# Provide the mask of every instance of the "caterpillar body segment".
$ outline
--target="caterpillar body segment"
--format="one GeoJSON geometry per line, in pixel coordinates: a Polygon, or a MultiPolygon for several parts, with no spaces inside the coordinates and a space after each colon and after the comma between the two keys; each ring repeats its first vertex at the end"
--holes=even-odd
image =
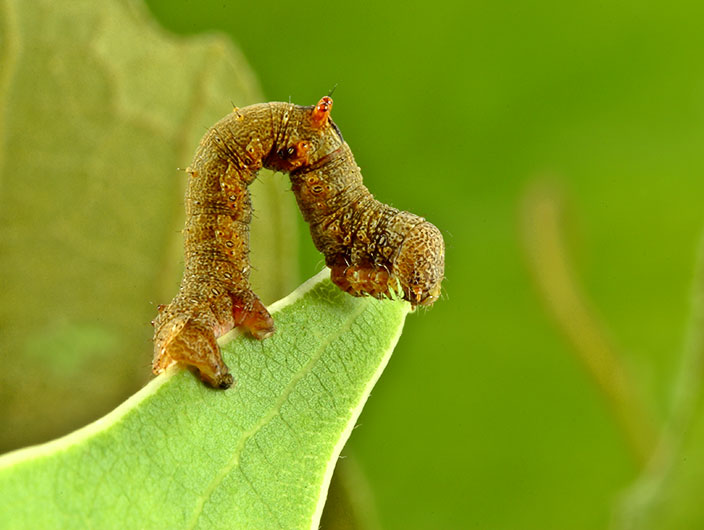
{"type": "Polygon", "coordinates": [[[168,306],[161,306],[154,322],[154,352],[153,371],[158,374],[175,362],[197,368],[202,379],[216,388],[228,388],[234,381],[221,357],[216,338],[239,326],[260,340],[274,333],[274,321],[249,284],[249,226],[252,210],[248,187],[262,167],[289,173],[297,203],[310,228],[314,244],[324,255],[333,283],[354,296],[390,297],[397,293],[414,305],[430,305],[439,297],[444,271],[444,242],[438,229],[421,217],[395,209],[376,200],[364,185],[352,153],[330,116],[333,100],[326,95],[317,105],[305,107],[286,103],[258,104],[235,110],[210,128],[201,141],[188,171],[190,175],[186,197],[186,224],[184,230],[185,269],[179,292],[168,306]]]}

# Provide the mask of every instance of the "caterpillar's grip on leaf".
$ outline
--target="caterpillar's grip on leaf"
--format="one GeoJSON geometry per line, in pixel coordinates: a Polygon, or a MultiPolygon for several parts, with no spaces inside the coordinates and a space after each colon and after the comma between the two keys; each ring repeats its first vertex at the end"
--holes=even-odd
{"type": "Polygon", "coordinates": [[[414,305],[430,305],[439,297],[444,271],[444,242],[439,230],[421,217],[390,207],[375,200],[363,183],[361,173],[348,146],[330,116],[333,100],[326,95],[316,106],[306,107],[285,103],[266,103],[235,110],[212,127],[203,138],[188,171],[190,176],[186,198],[187,223],[184,229],[185,269],[179,293],[168,306],[160,306],[155,321],[153,372],[159,373],[175,362],[198,368],[203,379],[214,387],[227,388],[234,381],[221,357],[216,338],[236,327],[243,328],[256,338],[262,339],[274,333],[274,321],[249,285],[249,224],[252,214],[248,187],[262,167],[289,173],[296,200],[310,228],[315,245],[324,255],[333,282],[348,293],[357,296],[390,297],[395,291],[414,305]]]}

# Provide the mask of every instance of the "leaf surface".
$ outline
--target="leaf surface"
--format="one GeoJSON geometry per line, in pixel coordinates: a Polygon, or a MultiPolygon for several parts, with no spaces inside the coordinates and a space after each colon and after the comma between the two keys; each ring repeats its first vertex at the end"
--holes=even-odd
{"type": "Polygon", "coordinates": [[[0,523],[29,528],[138,528],[317,528],[334,465],[376,380],[382,372],[399,337],[410,306],[404,302],[351,297],[330,283],[327,269],[271,307],[278,330],[273,337],[262,342],[232,334],[224,338],[223,354],[237,380],[235,388],[224,392],[203,386],[191,372],[177,368],[166,371],[110,414],[84,428],[56,441],[4,455],[0,460],[0,523]]]}

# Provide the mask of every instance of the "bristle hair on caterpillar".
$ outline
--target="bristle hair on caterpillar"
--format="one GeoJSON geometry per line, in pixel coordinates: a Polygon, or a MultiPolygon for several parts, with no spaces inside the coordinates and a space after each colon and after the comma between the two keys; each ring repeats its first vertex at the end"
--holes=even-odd
{"type": "Polygon", "coordinates": [[[334,101],[326,95],[314,107],[278,102],[257,104],[234,110],[210,128],[202,139],[191,164],[186,171],[190,175],[185,199],[186,219],[184,230],[185,269],[179,291],[170,304],[160,307],[154,322],[154,373],[158,374],[175,362],[197,369],[204,381],[216,388],[228,388],[234,380],[222,358],[216,339],[235,327],[242,328],[259,340],[274,333],[274,321],[249,284],[249,226],[252,210],[248,188],[262,167],[289,173],[297,203],[310,230],[315,247],[323,254],[333,282],[343,290],[354,296],[392,297],[395,292],[412,304],[428,306],[438,299],[444,274],[444,243],[440,230],[421,217],[378,202],[363,184],[362,176],[351,151],[330,115],[334,101]]]}

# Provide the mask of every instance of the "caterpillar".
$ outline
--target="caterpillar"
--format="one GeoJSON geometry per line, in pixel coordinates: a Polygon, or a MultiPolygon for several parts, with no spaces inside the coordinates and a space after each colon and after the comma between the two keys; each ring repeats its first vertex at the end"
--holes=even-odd
{"type": "Polygon", "coordinates": [[[160,305],[154,322],[154,373],[158,374],[175,362],[196,368],[205,382],[216,388],[228,388],[234,380],[222,358],[216,339],[236,326],[258,339],[266,338],[274,332],[274,320],[249,285],[249,226],[252,210],[248,188],[262,167],[288,173],[298,205],[310,230],[315,247],[322,252],[334,283],[350,295],[383,298],[397,293],[414,305],[430,306],[438,299],[444,274],[444,242],[439,229],[421,217],[396,209],[377,201],[363,184],[361,172],[337,125],[331,120],[332,99],[326,95],[314,107],[277,102],[251,105],[234,111],[211,127],[204,136],[187,171],[190,175],[185,201],[186,221],[184,232],[185,268],[179,292],[169,305],[160,305]]]}

